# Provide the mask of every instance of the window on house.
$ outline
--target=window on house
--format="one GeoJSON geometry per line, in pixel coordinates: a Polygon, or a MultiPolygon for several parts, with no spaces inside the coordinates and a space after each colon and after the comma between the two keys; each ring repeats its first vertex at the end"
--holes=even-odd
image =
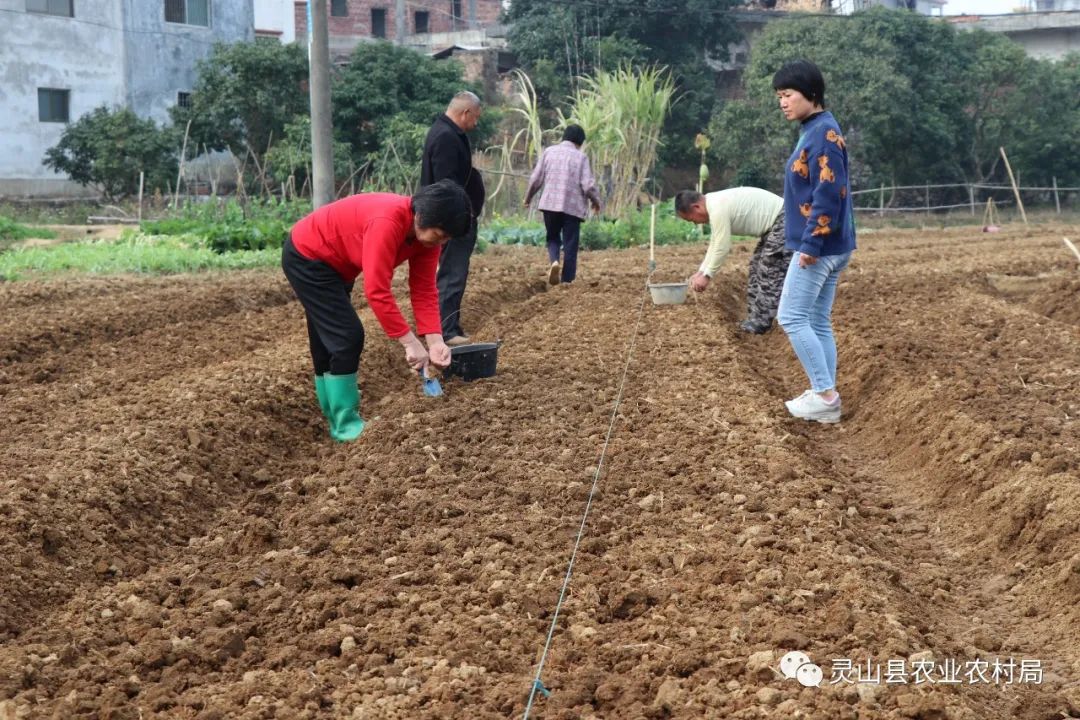
{"type": "Polygon", "coordinates": [[[28,12],[54,15],[66,17],[74,17],[73,6],[73,0],[26,0],[26,9],[28,12]]]}
{"type": "Polygon", "coordinates": [[[372,36],[378,38],[386,38],[386,10],[382,8],[373,8],[371,11],[372,36]]]}
{"type": "Polygon", "coordinates": [[[348,7],[347,0],[331,0],[331,16],[336,17],[344,17],[348,16],[348,7]]]}
{"type": "Polygon", "coordinates": [[[425,34],[429,32],[429,13],[426,11],[415,11],[415,33],[420,34],[425,34]]]}
{"type": "Polygon", "coordinates": [[[165,0],[165,18],[166,22],[209,27],[209,0],[165,0]]]}
{"type": "Polygon", "coordinates": [[[461,0],[452,0],[451,4],[452,6],[451,11],[454,30],[458,28],[461,22],[463,16],[462,9],[462,4],[461,0]]]}
{"type": "Polygon", "coordinates": [[[181,108],[190,108],[192,105],[191,96],[190,92],[179,91],[177,94],[177,106],[181,108]]]}
{"type": "Polygon", "coordinates": [[[69,104],[70,90],[38,88],[39,112],[39,122],[54,122],[65,123],[69,122],[69,104]]]}

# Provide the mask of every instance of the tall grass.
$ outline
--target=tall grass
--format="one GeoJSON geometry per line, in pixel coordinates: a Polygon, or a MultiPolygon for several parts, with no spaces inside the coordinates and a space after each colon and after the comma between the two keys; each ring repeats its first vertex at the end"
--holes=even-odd
{"type": "Polygon", "coordinates": [[[513,73],[517,90],[512,98],[517,104],[510,110],[524,121],[524,127],[515,135],[510,144],[511,150],[517,147],[518,143],[523,141],[524,152],[527,163],[531,166],[538,158],[543,148],[543,131],[541,124],[538,100],[534,85],[528,75],[519,69],[515,69],[513,73]]]}
{"type": "Polygon", "coordinates": [[[520,211],[527,183],[525,179],[542,152],[544,131],[542,125],[539,103],[535,87],[527,74],[519,69],[512,70],[514,92],[509,96],[510,106],[507,118],[511,129],[503,133],[500,143],[487,148],[483,152],[476,167],[497,175],[498,180],[493,189],[489,188],[484,214],[497,216],[503,213],[515,213],[520,211]]]}
{"type": "Polygon", "coordinates": [[[29,200],[9,200],[0,201],[0,215],[19,223],[34,225],[45,224],[86,224],[88,215],[113,214],[117,209],[105,210],[99,203],[78,201],[45,201],[37,202],[29,200]]]}
{"type": "Polygon", "coordinates": [[[99,274],[173,274],[215,269],[241,269],[273,266],[280,262],[280,249],[219,253],[206,246],[202,239],[188,236],[151,236],[130,234],[119,240],[104,240],[17,249],[0,254],[0,278],[7,280],[70,273],[99,274]]]}
{"type": "Polygon", "coordinates": [[[44,228],[39,228],[29,227],[16,222],[4,216],[0,216],[0,247],[2,247],[7,243],[32,238],[38,238],[51,239],[56,237],[56,233],[44,228]]]}

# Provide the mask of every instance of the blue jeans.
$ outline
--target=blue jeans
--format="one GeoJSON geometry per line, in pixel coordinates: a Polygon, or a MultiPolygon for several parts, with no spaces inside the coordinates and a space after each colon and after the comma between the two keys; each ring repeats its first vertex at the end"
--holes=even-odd
{"type": "Polygon", "coordinates": [[[820,393],[836,387],[836,347],[831,324],[831,313],[839,275],[850,261],[851,253],[819,257],[816,263],[804,268],[799,267],[800,253],[795,252],[789,265],[782,290],[777,317],[809,379],[813,390],[820,393]]]}

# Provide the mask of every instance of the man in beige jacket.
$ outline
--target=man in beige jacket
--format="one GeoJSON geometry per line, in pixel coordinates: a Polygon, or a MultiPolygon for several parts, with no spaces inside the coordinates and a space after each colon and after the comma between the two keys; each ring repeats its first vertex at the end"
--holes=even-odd
{"type": "Polygon", "coordinates": [[[723,264],[730,250],[732,234],[760,237],[750,262],[747,292],[748,318],[739,325],[747,333],[762,334],[772,328],[785,276],[793,253],[785,249],[783,198],[765,190],[751,187],[737,187],[704,195],[693,191],[680,191],[675,198],[675,209],[680,218],[698,224],[709,223],[711,230],[711,238],[706,255],[698,270],[690,279],[691,287],[698,292],[706,289],[710,280],[723,264]]]}

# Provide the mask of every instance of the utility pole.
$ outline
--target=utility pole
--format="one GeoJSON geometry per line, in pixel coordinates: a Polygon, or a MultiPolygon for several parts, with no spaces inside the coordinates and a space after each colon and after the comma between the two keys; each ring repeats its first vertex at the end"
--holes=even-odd
{"type": "Polygon", "coordinates": [[[335,200],[332,146],[332,132],[330,90],[330,68],[327,0],[308,0],[309,20],[309,79],[311,114],[312,150],[312,200],[315,209],[335,200]]]}
{"type": "Polygon", "coordinates": [[[409,34],[407,26],[406,0],[396,0],[395,7],[395,23],[396,29],[395,38],[398,45],[404,44],[405,36],[409,34]]]}

